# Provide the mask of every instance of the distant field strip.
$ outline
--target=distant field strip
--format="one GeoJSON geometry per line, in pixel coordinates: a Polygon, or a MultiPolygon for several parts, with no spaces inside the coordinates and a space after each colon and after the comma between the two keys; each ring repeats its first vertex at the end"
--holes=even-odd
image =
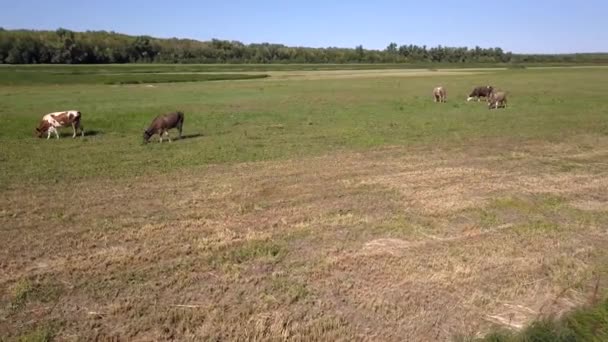
{"type": "Polygon", "coordinates": [[[357,70],[313,71],[291,72],[287,71],[283,72],[277,71],[271,71],[266,73],[271,76],[270,80],[291,80],[298,79],[311,80],[334,79],[369,78],[388,77],[419,77],[442,76],[458,76],[483,74],[491,71],[502,70],[500,69],[481,69],[471,70],[467,69],[455,70],[439,70],[417,69],[389,69],[385,70],[357,70]]]}
{"type": "Polygon", "coordinates": [[[162,73],[135,73],[101,74],[80,74],[58,73],[13,71],[0,68],[0,85],[13,86],[23,85],[50,84],[104,84],[108,85],[117,84],[138,84],[161,83],[192,82],[202,82],[207,81],[230,80],[255,79],[268,77],[263,73],[256,74],[230,73],[209,73],[205,74],[199,73],[176,74],[162,73]]]}
{"type": "MultiPolygon", "coordinates": [[[[57,84],[129,84],[152,83],[196,82],[220,80],[235,80],[261,78],[268,77],[273,80],[317,80],[392,77],[468,76],[508,70],[508,67],[500,67],[496,66],[457,68],[451,67],[421,68],[416,65],[376,65],[376,69],[371,65],[271,65],[265,66],[243,65],[108,65],[92,66],[88,65],[58,66],[41,65],[13,66],[0,66],[0,85],[57,84]]],[[[581,69],[598,68],[608,68],[608,66],[536,66],[528,69],[537,70],[581,69]]]]}
{"type": "Polygon", "coordinates": [[[287,71],[260,71],[238,72],[234,71],[216,72],[181,71],[163,71],[159,70],[154,72],[128,71],[122,72],[117,67],[104,73],[70,72],[52,72],[41,70],[12,70],[0,68],[0,85],[61,84],[135,84],[158,83],[194,82],[225,80],[240,80],[264,78],[268,77],[273,80],[312,80],[366,78],[391,77],[414,77],[474,75],[506,69],[496,68],[431,70],[427,69],[391,69],[369,70],[341,70],[287,71]]]}

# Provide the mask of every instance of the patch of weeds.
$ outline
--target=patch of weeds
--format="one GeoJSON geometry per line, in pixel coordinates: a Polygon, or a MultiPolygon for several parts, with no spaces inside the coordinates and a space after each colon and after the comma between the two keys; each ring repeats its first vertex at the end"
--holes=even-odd
{"type": "Polygon", "coordinates": [[[10,306],[12,310],[18,310],[25,305],[29,297],[32,297],[34,290],[34,288],[30,281],[26,279],[22,279],[15,285],[10,306]]]}
{"type": "Polygon", "coordinates": [[[283,237],[284,241],[288,243],[293,243],[305,240],[308,240],[318,238],[313,229],[309,226],[302,223],[302,225],[296,229],[291,229],[284,234],[283,237]]]}
{"type": "Polygon", "coordinates": [[[268,240],[250,240],[234,246],[228,247],[223,251],[213,256],[210,263],[216,266],[230,264],[241,264],[260,259],[272,262],[278,262],[285,256],[286,251],[283,245],[277,242],[268,240]]]}
{"type": "Polygon", "coordinates": [[[250,201],[246,201],[241,204],[239,204],[238,210],[239,214],[244,214],[260,210],[264,209],[263,208],[260,203],[255,203],[250,201]]]}
{"type": "Polygon", "coordinates": [[[493,211],[489,210],[481,210],[479,217],[480,223],[483,227],[487,228],[497,226],[499,221],[497,214],[493,211]]]}
{"type": "Polygon", "coordinates": [[[565,210],[570,214],[577,225],[585,227],[600,227],[608,225],[608,214],[604,211],[599,209],[594,211],[588,210],[582,210],[577,208],[569,207],[565,210]]]}
{"type": "Polygon", "coordinates": [[[116,231],[120,229],[120,225],[116,223],[113,219],[109,219],[106,218],[95,221],[96,229],[97,232],[111,232],[116,231]]]}
{"type": "Polygon", "coordinates": [[[565,201],[561,196],[542,195],[524,199],[515,197],[508,197],[495,200],[489,207],[501,211],[510,211],[527,217],[533,214],[545,215],[549,212],[555,212],[562,209],[565,201]]]}
{"type": "Polygon", "coordinates": [[[570,172],[575,170],[580,167],[578,166],[580,165],[573,163],[564,161],[558,164],[558,171],[563,172],[570,172]]]}
{"type": "Polygon", "coordinates": [[[545,165],[551,168],[557,172],[570,172],[575,171],[581,169],[582,165],[581,164],[577,162],[560,159],[561,160],[555,160],[541,161],[541,164],[545,165]]]}
{"type": "Polygon", "coordinates": [[[309,337],[312,340],[349,341],[358,339],[354,334],[354,330],[344,318],[333,316],[324,316],[311,321],[304,326],[301,331],[301,335],[309,337]]]}
{"type": "Polygon", "coordinates": [[[497,331],[479,339],[457,339],[463,341],[486,342],[516,342],[537,341],[541,342],[592,341],[608,341],[608,299],[607,299],[593,306],[584,307],[565,316],[558,320],[548,318],[534,322],[520,332],[502,331],[497,331]]]}
{"type": "Polygon", "coordinates": [[[288,304],[292,304],[304,299],[311,293],[306,286],[306,285],[293,279],[289,278],[285,276],[277,276],[273,278],[272,283],[270,289],[272,295],[279,295],[285,298],[288,304]]]}
{"type": "Polygon", "coordinates": [[[588,143],[582,142],[584,143],[580,143],[576,146],[580,149],[584,151],[591,151],[596,147],[593,145],[588,143]]]}
{"type": "Polygon", "coordinates": [[[371,229],[371,232],[375,235],[381,235],[385,237],[394,238],[404,237],[407,236],[411,236],[416,230],[414,225],[404,217],[399,217],[386,222],[384,222],[379,225],[372,227],[367,226],[362,227],[367,231],[371,229]]]}
{"type": "Polygon", "coordinates": [[[285,125],[281,124],[274,124],[267,126],[266,130],[274,129],[278,129],[280,130],[285,128],[285,125]]]}
{"type": "Polygon", "coordinates": [[[124,282],[131,285],[138,284],[142,284],[147,280],[147,276],[148,274],[144,271],[129,271],[124,274],[124,282]]]}
{"type": "Polygon", "coordinates": [[[33,331],[23,334],[16,339],[16,341],[23,342],[49,342],[53,340],[54,334],[52,329],[48,327],[40,327],[33,331]]]}
{"type": "Polygon", "coordinates": [[[495,200],[490,206],[499,209],[515,209],[519,211],[530,211],[530,203],[519,198],[515,197],[506,197],[500,198],[495,200]]]}
{"type": "Polygon", "coordinates": [[[58,284],[46,282],[37,282],[27,279],[22,279],[14,286],[12,298],[10,305],[11,310],[18,311],[29,302],[34,301],[39,301],[44,303],[56,301],[61,295],[64,289],[58,284]]]}
{"type": "Polygon", "coordinates": [[[559,209],[565,202],[564,198],[556,196],[552,196],[546,195],[548,196],[543,196],[541,199],[541,204],[545,209],[549,209],[554,210],[559,209]]]}
{"type": "Polygon", "coordinates": [[[552,233],[561,231],[562,227],[555,223],[542,220],[536,220],[529,223],[515,227],[514,231],[524,234],[527,233],[552,233]]]}

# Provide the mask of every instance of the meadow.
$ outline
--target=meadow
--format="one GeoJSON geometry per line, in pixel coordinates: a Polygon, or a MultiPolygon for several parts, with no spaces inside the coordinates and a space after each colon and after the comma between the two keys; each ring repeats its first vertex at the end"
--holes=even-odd
{"type": "Polygon", "coordinates": [[[608,106],[604,101],[608,88],[608,68],[521,68],[416,69],[388,66],[212,66],[206,65],[48,66],[0,67],[0,279],[0,340],[82,340],[115,338],[121,340],[442,340],[478,338],[498,329],[519,331],[535,320],[558,316],[604,299],[608,256],[608,106]],[[43,113],[73,108],[82,111],[86,137],[71,140],[71,129],[64,129],[61,140],[33,138],[33,130],[43,113]],[[142,132],[155,115],[174,110],[185,111],[184,140],[142,145],[142,132]],[[464,101],[472,87],[488,84],[509,92],[509,108],[489,111],[485,103],[464,101]],[[431,90],[440,83],[448,89],[448,103],[432,102],[431,90]]]}

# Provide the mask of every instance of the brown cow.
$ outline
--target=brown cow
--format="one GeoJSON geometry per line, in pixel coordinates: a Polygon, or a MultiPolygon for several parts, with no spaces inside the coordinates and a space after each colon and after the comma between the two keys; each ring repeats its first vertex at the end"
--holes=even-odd
{"type": "Polygon", "coordinates": [[[447,101],[447,93],[444,87],[443,86],[439,86],[435,88],[434,87],[433,94],[434,102],[438,102],[443,103],[447,101]]]}
{"type": "Polygon", "coordinates": [[[57,139],[59,139],[59,134],[57,128],[64,127],[71,125],[73,129],[73,138],[76,137],[78,128],[80,130],[81,136],[84,136],[84,131],[81,122],[81,111],[70,110],[69,111],[57,112],[51,113],[44,115],[35,132],[36,136],[42,137],[44,133],[47,133],[47,138],[48,140],[53,132],[55,134],[57,139]]]}
{"type": "Polygon", "coordinates": [[[177,111],[157,116],[152,122],[149,127],[145,130],[143,135],[144,143],[147,143],[151,137],[155,134],[159,134],[161,144],[163,140],[163,135],[167,135],[170,142],[172,141],[169,135],[168,130],[176,127],[179,133],[179,137],[181,140],[182,132],[182,128],[184,120],[184,113],[177,111]]]}
{"type": "Polygon", "coordinates": [[[489,86],[479,86],[473,89],[468,98],[467,97],[467,101],[470,101],[476,98],[479,103],[481,97],[486,97],[484,98],[489,99],[490,95],[493,93],[494,89],[493,87],[488,85],[489,86]]]}

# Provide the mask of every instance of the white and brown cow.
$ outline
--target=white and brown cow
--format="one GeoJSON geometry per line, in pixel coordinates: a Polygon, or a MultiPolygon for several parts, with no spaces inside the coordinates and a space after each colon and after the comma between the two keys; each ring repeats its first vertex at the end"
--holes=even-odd
{"type": "Polygon", "coordinates": [[[442,103],[447,101],[447,94],[446,89],[442,86],[438,86],[433,89],[433,96],[434,102],[438,102],[442,103]]]}
{"type": "Polygon", "coordinates": [[[48,140],[53,132],[58,140],[59,136],[58,128],[70,126],[71,125],[73,129],[73,138],[75,138],[77,134],[77,130],[80,130],[81,136],[84,136],[84,131],[81,122],[81,117],[82,115],[80,111],[72,110],[64,111],[51,113],[44,115],[35,131],[36,136],[41,137],[47,132],[47,138],[48,140]]]}

